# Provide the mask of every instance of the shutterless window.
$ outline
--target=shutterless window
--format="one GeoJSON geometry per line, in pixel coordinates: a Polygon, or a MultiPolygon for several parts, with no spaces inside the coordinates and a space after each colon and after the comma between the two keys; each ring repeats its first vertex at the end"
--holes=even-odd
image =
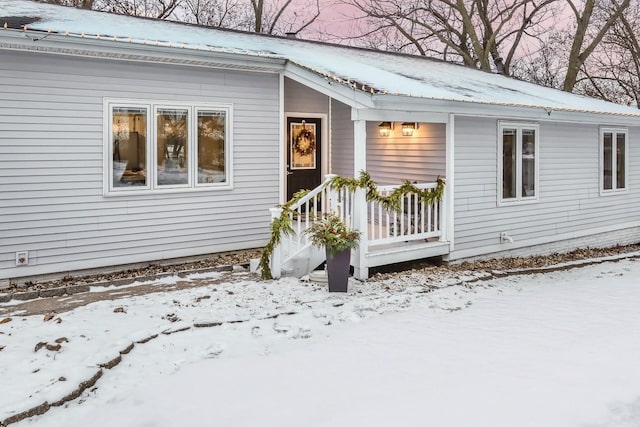
{"type": "Polygon", "coordinates": [[[156,134],[157,186],[189,186],[189,110],[185,108],[158,108],[156,111],[156,134]]]}
{"type": "Polygon", "coordinates": [[[231,180],[230,147],[230,106],[182,105],[150,104],[128,105],[114,101],[105,101],[110,123],[106,147],[109,154],[105,164],[108,168],[106,191],[111,194],[134,191],[178,191],[185,189],[228,188],[231,180]]]}
{"type": "Polygon", "coordinates": [[[499,202],[507,202],[525,200],[533,200],[537,199],[538,141],[538,129],[537,125],[501,123],[499,127],[499,161],[498,165],[499,173],[499,202]]]}
{"type": "Polygon", "coordinates": [[[613,192],[626,189],[627,163],[627,131],[623,129],[605,129],[601,129],[601,179],[602,185],[601,187],[603,192],[613,192]]]}
{"type": "Polygon", "coordinates": [[[198,184],[206,184],[226,182],[226,153],[225,148],[227,115],[225,111],[220,111],[205,109],[197,109],[197,152],[198,184]]]}
{"type": "Polygon", "coordinates": [[[147,121],[148,117],[148,108],[132,106],[112,107],[111,122],[111,173],[109,177],[112,188],[126,189],[137,188],[148,188],[148,159],[146,142],[148,137],[147,121]]]}

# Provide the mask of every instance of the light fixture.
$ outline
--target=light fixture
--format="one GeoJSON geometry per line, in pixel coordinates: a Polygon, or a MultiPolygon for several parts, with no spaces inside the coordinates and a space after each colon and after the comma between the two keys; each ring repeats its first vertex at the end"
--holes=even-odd
{"type": "Polygon", "coordinates": [[[402,125],[402,135],[405,136],[412,136],[414,132],[418,127],[418,124],[414,122],[403,122],[402,125]]]}
{"type": "Polygon", "coordinates": [[[388,137],[390,135],[391,131],[393,128],[393,123],[391,122],[381,122],[379,125],[379,132],[380,136],[384,137],[388,137]]]}

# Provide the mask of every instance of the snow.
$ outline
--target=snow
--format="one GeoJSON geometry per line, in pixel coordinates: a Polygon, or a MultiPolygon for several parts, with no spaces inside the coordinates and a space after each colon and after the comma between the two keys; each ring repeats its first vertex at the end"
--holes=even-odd
{"type": "Polygon", "coordinates": [[[15,425],[165,426],[170,425],[305,426],[352,425],[523,426],[631,427],[640,425],[640,261],[629,259],[567,270],[462,283],[450,280],[435,282],[417,271],[380,282],[351,282],[349,294],[328,294],[325,286],[291,279],[212,284],[186,290],[149,294],[112,301],[102,301],[56,315],[60,320],[43,321],[42,316],[12,316],[12,321],[0,325],[0,376],[3,385],[0,397],[0,420],[46,401],[53,402],[67,394],[132,343],[158,334],[155,339],[137,344],[113,369],[104,369],[102,378],[78,399],[15,425]],[[34,344],[63,337],[68,339],[57,352],[44,349],[34,352],[34,344]]]}
{"type": "Polygon", "coordinates": [[[573,111],[640,116],[637,109],[580,96],[457,65],[416,56],[399,55],[340,46],[245,33],[198,27],[164,21],[137,18],[49,5],[23,0],[0,0],[0,8],[5,16],[39,17],[40,20],[29,25],[30,30],[52,31],[89,41],[99,35],[103,41],[115,38],[120,43],[135,43],[153,50],[153,45],[176,47],[177,51],[191,49],[287,59],[331,81],[336,80],[360,90],[364,83],[366,93],[372,88],[382,92],[373,97],[382,99],[398,95],[439,100],[540,108],[557,111],[573,111]]]}

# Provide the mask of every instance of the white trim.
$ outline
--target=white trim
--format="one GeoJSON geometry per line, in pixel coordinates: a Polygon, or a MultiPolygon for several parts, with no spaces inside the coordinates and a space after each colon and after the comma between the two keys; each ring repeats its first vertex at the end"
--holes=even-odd
{"type": "Polygon", "coordinates": [[[284,199],[286,202],[287,186],[287,182],[286,178],[287,172],[287,165],[286,161],[288,142],[286,137],[288,129],[287,128],[287,120],[290,118],[312,118],[321,120],[321,131],[323,140],[321,142],[321,161],[320,170],[321,182],[323,181],[324,177],[328,172],[328,157],[327,153],[329,148],[330,140],[328,136],[328,115],[324,113],[285,112],[282,129],[284,130],[281,139],[285,143],[281,145],[281,157],[283,165],[283,173],[280,174],[283,176],[284,199]]]}
{"type": "Polygon", "coordinates": [[[150,154],[151,126],[152,107],[147,103],[143,103],[138,100],[125,100],[114,102],[106,97],[103,101],[104,116],[106,119],[103,124],[105,138],[103,142],[104,151],[103,156],[104,160],[103,181],[103,196],[109,196],[115,194],[129,194],[133,193],[138,194],[148,192],[152,189],[152,183],[149,171],[151,164],[150,154]],[[146,152],[145,159],[145,169],[147,173],[144,186],[114,188],[113,183],[113,163],[110,159],[112,158],[114,150],[113,143],[113,107],[138,108],[146,110],[146,125],[145,148],[146,152]]]}
{"type": "Polygon", "coordinates": [[[359,108],[352,108],[351,116],[351,120],[363,120],[377,122],[387,121],[394,122],[407,122],[430,123],[437,123],[446,124],[448,120],[449,114],[444,112],[424,112],[416,111],[394,110],[379,109],[359,108]]]}
{"type": "Polygon", "coordinates": [[[455,203],[455,151],[454,145],[455,141],[455,115],[450,113],[445,128],[446,135],[445,136],[445,171],[446,177],[445,188],[446,202],[445,206],[446,226],[444,233],[445,240],[449,241],[449,252],[453,251],[455,246],[455,217],[454,213],[455,203]]]}
{"type": "Polygon", "coordinates": [[[335,83],[331,80],[325,79],[314,73],[298,65],[288,62],[285,66],[284,75],[289,78],[310,88],[318,92],[335,99],[351,107],[375,107],[370,94],[361,91],[357,89],[353,89],[340,83],[335,83]]]}
{"type": "Polygon", "coordinates": [[[539,199],[540,190],[539,181],[540,145],[540,131],[539,124],[535,123],[504,121],[498,121],[497,128],[497,206],[509,206],[530,203],[536,203],[539,199]],[[506,129],[512,129],[516,131],[516,167],[514,172],[516,180],[515,187],[516,193],[515,198],[504,199],[503,196],[503,131],[506,129]],[[534,145],[534,171],[535,175],[534,190],[534,196],[522,196],[522,174],[523,164],[522,141],[522,134],[523,130],[532,130],[535,132],[534,145]]]}
{"type": "Polygon", "coordinates": [[[505,105],[476,102],[470,102],[390,95],[381,95],[377,94],[372,97],[377,110],[410,111],[416,113],[440,113],[444,111],[461,116],[493,118],[507,120],[521,120],[543,122],[579,123],[600,125],[605,124],[613,126],[636,126],[640,116],[640,112],[636,114],[628,113],[573,111],[558,111],[542,106],[505,105]]]}
{"type": "Polygon", "coordinates": [[[103,193],[104,197],[135,195],[178,193],[206,191],[227,190],[233,189],[233,104],[227,103],[211,103],[139,99],[103,98],[103,118],[104,122],[103,137],[103,145],[104,149],[103,158],[103,193]],[[146,152],[146,186],[128,187],[113,187],[113,164],[111,160],[113,151],[112,121],[113,108],[123,107],[144,108],[147,112],[147,131],[145,144],[146,152]],[[157,184],[158,171],[157,166],[157,155],[156,114],[159,108],[181,108],[187,110],[188,117],[188,184],[161,186],[157,184]],[[201,110],[225,111],[225,181],[220,183],[204,184],[198,183],[197,158],[197,113],[201,110]]]}
{"type": "Polygon", "coordinates": [[[285,77],[283,73],[279,73],[279,119],[280,123],[279,130],[278,141],[280,141],[278,150],[279,154],[279,180],[278,178],[280,192],[279,196],[280,204],[286,203],[287,193],[287,178],[286,180],[287,172],[287,143],[286,139],[287,131],[287,123],[285,110],[285,77]],[[282,141],[286,142],[283,145],[282,141]]]}
{"type": "Polygon", "coordinates": [[[599,129],[599,192],[600,196],[611,196],[628,193],[629,183],[629,135],[627,127],[610,127],[606,126],[599,129]],[[604,189],[604,133],[612,133],[612,141],[612,189],[604,189]],[[617,188],[617,179],[616,175],[617,171],[617,134],[625,134],[625,140],[625,186],[622,188],[617,188]]]}
{"type": "Polygon", "coordinates": [[[194,150],[191,141],[194,136],[193,129],[193,119],[195,115],[193,110],[183,105],[173,104],[153,104],[153,108],[152,112],[153,116],[152,122],[154,126],[152,126],[152,131],[149,135],[148,140],[152,141],[150,153],[151,160],[150,163],[154,171],[149,173],[153,178],[152,189],[177,189],[190,188],[194,186],[192,175],[193,175],[193,163],[191,159],[194,150]],[[175,184],[171,185],[167,184],[162,185],[158,183],[159,174],[158,159],[159,159],[158,150],[158,139],[157,118],[159,109],[176,110],[186,111],[187,117],[187,137],[185,150],[187,150],[187,184],[175,184]]]}
{"type": "MultiPolygon", "coordinates": [[[[118,41],[114,41],[107,38],[84,38],[71,35],[67,36],[51,32],[36,40],[25,37],[25,30],[5,29],[0,29],[0,50],[8,50],[22,52],[34,52],[62,56],[87,58],[87,57],[118,61],[128,61],[153,64],[176,64],[189,67],[201,67],[221,69],[236,69],[257,72],[277,73],[283,70],[286,60],[280,57],[266,56],[228,52],[220,52],[202,49],[183,48],[176,45],[171,47],[129,42],[123,37],[118,37],[118,41]]],[[[34,34],[43,35],[42,31],[36,30],[34,34]]]]}

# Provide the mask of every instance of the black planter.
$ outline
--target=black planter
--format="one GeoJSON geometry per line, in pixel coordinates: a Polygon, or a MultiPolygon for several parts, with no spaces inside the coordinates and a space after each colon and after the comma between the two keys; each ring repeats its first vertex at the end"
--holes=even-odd
{"type": "Polygon", "coordinates": [[[349,272],[350,270],[350,256],[351,250],[349,249],[338,253],[332,254],[327,250],[326,253],[326,267],[327,271],[329,292],[347,292],[349,272]]]}

